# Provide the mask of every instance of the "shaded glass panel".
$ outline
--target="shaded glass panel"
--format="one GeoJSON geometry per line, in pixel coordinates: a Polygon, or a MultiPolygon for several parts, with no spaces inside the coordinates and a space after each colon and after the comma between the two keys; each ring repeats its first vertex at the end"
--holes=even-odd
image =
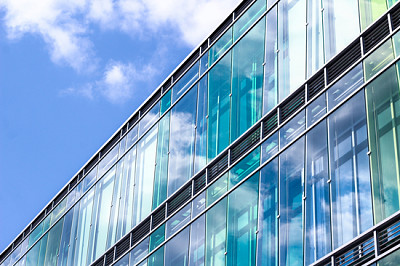
{"type": "Polygon", "coordinates": [[[388,39],[388,40],[366,58],[364,59],[365,79],[368,80],[373,76],[376,74],[387,65],[394,59],[394,53],[391,39],[388,39]]]}
{"type": "Polygon", "coordinates": [[[138,133],[139,131],[139,136],[142,136],[155,122],[160,116],[160,103],[158,102],[141,118],[139,124],[139,128],[138,133]]]}
{"type": "Polygon", "coordinates": [[[147,255],[149,251],[149,237],[148,237],[145,239],[132,250],[130,254],[131,254],[130,265],[135,265],[141,261],[147,255]]]}
{"type": "Polygon", "coordinates": [[[128,149],[130,147],[137,141],[138,137],[138,125],[136,125],[128,132],[127,136],[126,145],[128,149]]]}
{"type": "Polygon", "coordinates": [[[301,138],[280,155],[280,222],[279,226],[280,256],[280,265],[303,265],[303,236],[301,232],[303,232],[303,189],[304,167],[304,138],[301,138]]]}
{"type": "Polygon", "coordinates": [[[383,14],[387,9],[386,0],[359,0],[360,8],[360,12],[361,30],[365,29],[383,14]]]}
{"type": "Polygon", "coordinates": [[[222,196],[228,189],[228,173],[226,173],[217,180],[207,188],[206,193],[207,193],[206,198],[206,205],[209,206],[222,196]]]}
{"type": "Polygon", "coordinates": [[[321,0],[307,0],[307,77],[309,77],[317,71],[324,63],[324,55],[323,36],[322,11],[322,5],[321,0]]]}
{"type": "Polygon", "coordinates": [[[60,242],[62,231],[64,219],[61,219],[52,227],[48,234],[48,238],[44,265],[56,265],[57,263],[57,258],[60,245],[60,242]]]}
{"type": "Polygon", "coordinates": [[[400,178],[399,173],[399,151],[400,137],[398,136],[400,127],[400,113],[399,90],[399,85],[396,67],[394,66],[387,70],[366,87],[366,95],[368,116],[369,144],[371,152],[370,158],[372,174],[375,224],[383,220],[399,210],[399,182],[400,178]]]}
{"type": "Polygon", "coordinates": [[[209,54],[209,66],[211,66],[217,59],[221,57],[224,52],[231,46],[232,42],[232,28],[230,28],[214,43],[216,44],[212,45],[208,52],[209,54]]]}
{"type": "Polygon", "coordinates": [[[196,123],[196,131],[195,156],[194,169],[194,173],[196,173],[206,166],[207,160],[207,105],[208,101],[207,75],[199,81],[198,86],[197,114],[196,123]]]}
{"type": "Polygon", "coordinates": [[[265,162],[266,161],[272,157],[277,153],[279,149],[279,145],[278,132],[277,132],[272,135],[266,140],[261,144],[261,163],[265,162]]]}
{"type": "Polygon", "coordinates": [[[307,116],[307,127],[309,127],[312,125],[322,117],[326,114],[327,109],[326,102],[326,96],[324,92],[322,95],[321,95],[316,99],[312,101],[310,105],[306,108],[307,116]]]}
{"type": "Polygon", "coordinates": [[[205,191],[202,192],[202,193],[198,195],[195,199],[192,200],[192,218],[194,218],[201,212],[205,209],[206,197],[205,191]]]}
{"type": "Polygon", "coordinates": [[[161,99],[160,115],[163,115],[167,109],[171,106],[171,90],[168,90],[161,99]]]}
{"type": "Polygon", "coordinates": [[[170,195],[176,191],[180,187],[192,176],[193,172],[194,140],[195,134],[196,116],[197,86],[195,86],[173,107],[171,111],[170,144],[169,149],[168,182],[168,195],[170,195]]]}
{"type": "Polygon", "coordinates": [[[191,218],[191,204],[189,203],[170,218],[169,219],[166,223],[166,238],[168,238],[175,233],[189,222],[191,218]]]}
{"type": "Polygon", "coordinates": [[[259,222],[260,226],[258,235],[257,260],[258,265],[265,265],[267,266],[278,265],[278,217],[277,219],[278,211],[278,181],[279,177],[278,166],[278,158],[275,158],[260,170],[261,178],[260,185],[259,222]]]}
{"type": "Polygon", "coordinates": [[[229,189],[230,189],[246,177],[260,165],[260,147],[258,147],[254,150],[244,158],[240,160],[237,164],[233,166],[229,172],[229,189]]]}
{"type": "Polygon", "coordinates": [[[72,225],[74,211],[75,207],[69,211],[65,216],[64,218],[64,222],[62,231],[60,244],[59,253],[57,265],[59,266],[63,266],[67,265],[67,261],[69,246],[71,233],[72,225]]]}
{"type": "Polygon", "coordinates": [[[280,130],[280,147],[283,148],[292,141],[298,136],[305,130],[305,110],[303,110],[300,112],[294,117],[287,122],[280,130]]]}
{"type": "Polygon", "coordinates": [[[257,172],[232,192],[228,197],[228,202],[227,241],[227,256],[226,261],[227,265],[255,265],[256,259],[256,241],[258,202],[259,172],[257,172]]]}
{"type": "Polygon", "coordinates": [[[372,209],[369,166],[367,151],[368,151],[366,120],[364,93],[362,90],[328,117],[329,132],[330,160],[331,193],[332,209],[332,220],[333,248],[336,248],[347,242],[368,228],[372,226],[372,209]]]}
{"type": "Polygon", "coordinates": [[[162,243],[164,242],[165,238],[165,224],[163,224],[152,233],[149,238],[150,239],[149,244],[149,252],[153,251],[156,248],[162,243]]]}
{"type": "Polygon", "coordinates": [[[205,251],[205,215],[200,216],[195,222],[192,223],[190,228],[191,232],[190,233],[190,258],[189,265],[192,266],[200,266],[204,265],[205,251]]]}
{"type": "Polygon", "coordinates": [[[186,92],[189,87],[196,82],[199,76],[199,62],[196,62],[184,75],[184,76],[179,79],[177,83],[173,86],[172,91],[172,103],[173,103],[182,95],[186,92]]]}
{"type": "Polygon", "coordinates": [[[180,265],[184,266],[188,265],[188,261],[189,235],[189,226],[182,231],[166,243],[165,248],[165,266],[176,266],[180,265]]]}
{"type": "Polygon", "coordinates": [[[148,261],[148,266],[163,266],[164,264],[164,246],[163,246],[160,248],[155,252],[151,255],[149,256],[148,261]]]}
{"type": "MultiPolygon", "coordinates": [[[[249,32],[234,46],[232,54],[232,90],[231,113],[231,120],[230,141],[233,142],[257,121],[261,118],[262,112],[263,72],[264,50],[265,26],[265,19],[261,19],[253,29],[249,32]]],[[[261,5],[265,6],[265,2],[261,5]]],[[[263,2],[259,0],[260,4],[263,2]]]]}
{"type": "Polygon", "coordinates": [[[240,18],[234,23],[233,28],[233,42],[235,42],[259,17],[263,14],[266,9],[266,1],[264,0],[258,0],[243,14],[242,14],[240,18]]]}

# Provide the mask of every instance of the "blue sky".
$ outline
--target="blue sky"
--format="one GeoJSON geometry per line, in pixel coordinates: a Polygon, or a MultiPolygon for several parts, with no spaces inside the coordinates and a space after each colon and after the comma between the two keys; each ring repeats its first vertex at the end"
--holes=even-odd
{"type": "Polygon", "coordinates": [[[10,243],[83,165],[172,71],[234,8],[240,1],[236,0],[19,0],[0,0],[0,252],[10,243]]]}

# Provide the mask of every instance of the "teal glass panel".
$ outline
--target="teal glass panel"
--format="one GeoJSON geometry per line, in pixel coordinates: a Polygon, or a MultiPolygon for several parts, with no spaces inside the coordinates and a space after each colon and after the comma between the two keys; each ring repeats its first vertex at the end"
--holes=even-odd
{"type": "Polygon", "coordinates": [[[171,90],[168,90],[163,96],[161,99],[160,115],[163,115],[166,111],[171,105],[171,90]]]}
{"type": "Polygon", "coordinates": [[[205,215],[202,215],[202,216],[192,223],[190,227],[191,232],[190,233],[190,257],[189,266],[202,266],[204,265],[205,253],[205,215]]]}
{"type": "Polygon", "coordinates": [[[209,52],[207,51],[208,52],[204,53],[200,59],[200,76],[208,69],[209,63],[208,65],[209,52]]]}
{"type": "Polygon", "coordinates": [[[207,74],[199,81],[198,86],[197,114],[196,125],[196,135],[195,152],[194,173],[196,173],[206,166],[207,160],[207,115],[208,93],[207,78],[207,74]]]}
{"type": "MultiPolygon", "coordinates": [[[[40,242],[38,242],[29,250],[26,256],[26,266],[36,266],[38,262],[38,260],[40,249],[40,242]]],[[[3,265],[5,266],[9,265],[7,262],[3,265]]]]}
{"type": "Polygon", "coordinates": [[[239,19],[234,23],[233,28],[233,42],[240,38],[249,27],[265,12],[266,8],[266,1],[264,0],[257,0],[245,13],[241,15],[239,19]]]}
{"type": "Polygon", "coordinates": [[[57,263],[57,258],[59,250],[61,237],[63,226],[64,219],[61,219],[52,227],[48,234],[48,239],[45,258],[45,262],[44,265],[56,265],[57,263]]]}
{"type": "Polygon", "coordinates": [[[333,249],[336,248],[349,241],[373,225],[372,216],[371,184],[369,171],[367,133],[364,92],[362,90],[328,117],[329,134],[330,168],[331,188],[333,249]]]}
{"type": "Polygon", "coordinates": [[[67,265],[69,266],[73,266],[74,262],[75,252],[77,244],[77,233],[79,217],[79,213],[81,202],[80,200],[74,207],[73,210],[73,218],[71,228],[71,232],[69,245],[68,252],[67,265]]]}
{"type": "Polygon", "coordinates": [[[188,180],[192,177],[193,173],[195,126],[196,124],[196,113],[197,91],[197,86],[195,86],[171,109],[171,126],[168,168],[168,196],[170,196],[188,180]]]}
{"type": "Polygon", "coordinates": [[[72,224],[74,211],[75,207],[72,209],[65,215],[64,220],[60,243],[59,254],[57,262],[57,266],[66,266],[67,264],[68,253],[71,234],[72,224]]]}
{"type": "Polygon", "coordinates": [[[113,167],[96,185],[96,189],[94,199],[94,204],[91,224],[90,229],[90,235],[88,251],[88,265],[92,262],[105,252],[106,248],[106,243],[111,211],[111,208],[115,177],[116,171],[116,167],[113,167]]]}
{"type": "Polygon", "coordinates": [[[254,150],[244,158],[240,160],[237,164],[233,166],[229,172],[229,189],[230,189],[237,184],[246,177],[260,165],[260,147],[258,147],[254,150]]]}
{"type": "Polygon", "coordinates": [[[226,261],[227,265],[255,265],[256,261],[256,240],[258,204],[259,172],[257,172],[232,192],[228,197],[227,244],[227,256],[226,261]]]}
{"type": "Polygon", "coordinates": [[[278,132],[276,132],[272,135],[266,140],[261,144],[261,163],[262,163],[270,159],[271,158],[278,152],[279,148],[279,143],[278,132]]]}
{"type": "Polygon", "coordinates": [[[217,59],[221,57],[227,49],[231,46],[232,42],[232,28],[230,28],[214,43],[211,47],[208,52],[209,54],[209,66],[211,66],[215,61],[216,63],[217,59]]]}
{"type": "Polygon", "coordinates": [[[376,265],[379,266],[396,266],[400,260],[400,250],[397,250],[384,257],[379,260],[376,265]]]}
{"type": "Polygon", "coordinates": [[[395,4],[398,0],[387,0],[388,6],[389,8],[395,4]]]}
{"type": "Polygon", "coordinates": [[[395,56],[398,57],[400,54],[400,32],[398,32],[392,36],[393,43],[395,52],[395,56]]]}
{"type": "Polygon", "coordinates": [[[175,103],[177,99],[181,96],[196,82],[199,77],[199,62],[196,62],[177,82],[173,87],[172,90],[172,103],[175,103]]]}
{"type": "Polygon", "coordinates": [[[188,265],[188,260],[189,252],[188,254],[189,244],[189,227],[187,227],[174,237],[166,243],[165,248],[165,261],[164,266],[176,266],[180,265],[184,266],[188,265]]]}
{"type": "Polygon", "coordinates": [[[117,160],[118,158],[119,146],[117,145],[112,148],[99,163],[98,170],[97,178],[100,179],[110,168],[117,160]]]}
{"type": "Polygon", "coordinates": [[[310,105],[308,105],[306,109],[307,117],[307,127],[311,126],[322,117],[325,115],[327,110],[326,97],[325,93],[324,93],[310,103],[310,105]]]}
{"type": "Polygon", "coordinates": [[[328,164],[327,127],[325,119],[306,134],[306,147],[307,152],[306,165],[306,201],[305,234],[305,264],[309,265],[327,254],[331,251],[331,242],[330,213],[329,182],[328,184],[329,176],[328,164]]]}
{"type": "Polygon", "coordinates": [[[47,243],[48,237],[48,233],[46,233],[38,243],[40,243],[40,249],[38,259],[38,266],[45,265],[45,258],[47,243]]]}
{"type": "Polygon", "coordinates": [[[322,67],[324,64],[324,52],[323,35],[322,12],[322,4],[321,0],[307,0],[307,77],[309,77],[322,67]]]}
{"type": "Polygon", "coordinates": [[[360,33],[360,28],[358,12],[358,0],[322,0],[323,4],[324,45],[325,45],[325,58],[326,62],[352,42],[360,33]]]}
{"type": "Polygon", "coordinates": [[[153,200],[152,209],[154,210],[166,199],[167,195],[168,169],[169,140],[170,138],[170,112],[169,112],[160,120],[159,125],[157,141],[157,147],[156,162],[154,184],[153,200]]]}
{"type": "Polygon", "coordinates": [[[337,105],[345,99],[353,92],[358,88],[364,83],[363,68],[361,62],[341,78],[333,85],[329,88],[327,92],[328,96],[328,110],[331,110],[337,105]]]}
{"type": "Polygon", "coordinates": [[[290,93],[294,92],[305,79],[306,73],[305,62],[306,58],[305,54],[306,48],[306,0],[282,0],[278,2],[278,47],[279,51],[278,55],[279,77],[279,101],[280,101],[287,97],[290,93]]]}
{"type": "Polygon", "coordinates": [[[156,157],[157,139],[157,135],[158,127],[154,126],[140,141],[137,146],[137,157],[134,194],[133,219],[132,227],[141,222],[151,211],[153,194],[152,196],[154,179],[156,157]]]}
{"type": "Polygon", "coordinates": [[[67,198],[65,198],[52,210],[51,214],[51,218],[50,225],[51,227],[64,213],[66,209],[66,206],[67,198]]]}
{"type": "Polygon", "coordinates": [[[375,224],[385,219],[398,211],[400,207],[399,196],[399,182],[400,178],[399,171],[399,150],[400,139],[399,135],[400,125],[400,115],[399,88],[398,75],[395,66],[392,66],[369,84],[366,88],[367,112],[369,139],[369,145],[371,153],[370,157],[373,187],[374,212],[375,224]]]}
{"type": "Polygon", "coordinates": [[[127,135],[126,146],[128,150],[130,146],[131,147],[137,140],[138,138],[138,125],[135,125],[128,133],[127,135]]]}
{"type": "Polygon", "coordinates": [[[139,127],[138,132],[140,138],[148,129],[152,127],[152,126],[160,116],[160,103],[158,102],[142,117],[139,123],[139,127]]]}
{"type": "Polygon", "coordinates": [[[84,193],[94,184],[97,179],[97,168],[98,170],[97,164],[95,167],[91,169],[89,173],[85,176],[82,182],[83,182],[82,193],[84,193]]]}
{"type": "Polygon", "coordinates": [[[276,6],[268,12],[266,16],[266,30],[265,51],[264,80],[263,103],[263,114],[266,114],[276,106],[278,101],[278,52],[277,17],[277,8],[276,6]]]}
{"type": "Polygon", "coordinates": [[[141,261],[147,255],[149,251],[149,237],[148,237],[142,241],[135,247],[133,249],[130,253],[131,255],[130,261],[130,265],[135,265],[141,261]]]}
{"type": "Polygon", "coordinates": [[[155,249],[161,244],[164,242],[165,238],[165,223],[158,228],[150,235],[149,248],[149,252],[153,251],[155,249]]]}
{"type": "Polygon", "coordinates": [[[260,228],[259,226],[258,241],[257,264],[269,266],[278,265],[278,195],[279,192],[278,187],[279,174],[278,167],[278,159],[277,157],[261,169],[260,174],[261,175],[260,184],[259,219],[260,228]]]}
{"type": "Polygon", "coordinates": [[[231,120],[230,141],[233,142],[257,121],[261,118],[262,112],[263,75],[264,48],[265,30],[265,19],[263,18],[233,48],[232,57],[232,89],[231,112],[231,120]]]}
{"type": "Polygon", "coordinates": [[[207,153],[208,161],[210,161],[214,158],[229,145],[229,137],[230,105],[231,81],[231,54],[230,52],[222,58],[210,71],[208,75],[208,124],[207,129],[208,133],[207,144],[207,153]]]}
{"type": "Polygon", "coordinates": [[[228,173],[226,173],[217,180],[207,188],[206,193],[206,203],[207,207],[209,206],[227,192],[228,188],[228,173]]]}
{"type": "Polygon", "coordinates": [[[29,238],[29,247],[33,245],[36,241],[37,240],[42,236],[43,232],[43,221],[30,233],[29,238]]]}
{"type": "Polygon", "coordinates": [[[384,43],[367,57],[364,60],[365,79],[367,81],[376,74],[382,69],[390,63],[394,58],[394,53],[391,39],[389,39],[384,43]]]}
{"type": "Polygon", "coordinates": [[[170,218],[169,219],[166,223],[166,238],[168,238],[174,234],[188,223],[191,219],[191,204],[189,203],[170,218]]]}
{"type": "Polygon", "coordinates": [[[112,265],[117,266],[129,266],[129,254],[126,254],[124,257],[119,260],[114,264],[112,265]]]}
{"type": "Polygon", "coordinates": [[[160,248],[155,252],[153,254],[149,256],[147,264],[149,266],[163,266],[164,264],[164,246],[163,246],[160,248]]]}
{"type": "Polygon", "coordinates": [[[195,199],[192,200],[192,219],[194,218],[204,210],[205,210],[206,196],[205,191],[202,192],[202,193],[198,195],[195,199]]]}
{"type": "Polygon", "coordinates": [[[365,29],[382,15],[387,9],[387,5],[386,0],[359,0],[360,10],[360,14],[361,30],[365,29]]]}
{"type": "Polygon", "coordinates": [[[208,211],[206,214],[206,261],[205,265],[214,266],[225,265],[226,257],[225,259],[226,233],[226,216],[227,198],[225,197],[208,211]]]}
{"type": "Polygon", "coordinates": [[[300,112],[294,117],[287,122],[280,130],[280,148],[283,148],[301,134],[305,129],[305,110],[303,110],[300,112]]]}
{"type": "Polygon", "coordinates": [[[303,265],[303,208],[303,196],[304,160],[304,137],[297,141],[280,155],[280,208],[279,206],[280,214],[279,227],[280,265],[303,265]]]}

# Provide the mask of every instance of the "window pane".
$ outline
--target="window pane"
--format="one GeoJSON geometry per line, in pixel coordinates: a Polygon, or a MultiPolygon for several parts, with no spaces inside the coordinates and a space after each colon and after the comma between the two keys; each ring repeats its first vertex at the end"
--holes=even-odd
{"type": "Polygon", "coordinates": [[[365,29],[377,19],[387,10],[386,1],[387,0],[360,0],[360,12],[361,30],[365,29]]]}
{"type": "Polygon", "coordinates": [[[128,132],[127,137],[127,145],[126,143],[127,148],[131,147],[136,141],[138,138],[138,125],[136,125],[128,132]]]}
{"type": "Polygon", "coordinates": [[[229,172],[229,189],[230,189],[235,185],[237,184],[246,177],[260,165],[260,147],[257,147],[257,148],[240,161],[234,166],[233,166],[229,172]]]}
{"type": "Polygon", "coordinates": [[[375,223],[378,223],[399,210],[399,187],[398,183],[399,177],[399,149],[400,139],[397,132],[400,128],[400,115],[399,86],[397,74],[395,65],[383,73],[369,85],[366,87],[366,91],[368,118],[369,139],[371,154],[370,158],[372,171],[375,223]]]}
{"type": "Polygon", "coordinates": [[[117,144],[100,162],[98,168],[98,173],[97,178],[100,179],[107,170],[117,161],[118,157],[119,146],[117,144]]]}
{"type": "Polygon", "coordinates": [[[92,169],[91,169],[89,173],[85,176],[82,182],[83,184],[83,189],[82,193],[84,193],[94,184],[97,179],[97,173],[98,165],[97,165],[92,169]]]}
{"type": "Polygon", "coordinates": [[[307,0],[307,77],[309,77],[317,71],[324,63],[324,55],[322,19],[322,6],[321,0],[307,0]]]}
{"type": "Polygon", "coordinates": [[[46,248],[47,244],[48,234],[47,232],[40,241],[40,250],[38,260],[38,266],[40,265],[44,265],[45,259],[46,248]]]}
{"type": "Polygon", "coordinates": [[[257,121],[261,118],[262,110],[263,71],[264,51],[265,25],[265,19],[262,19],[250,32],[234,46],[232,54],[232,91],[231,114],[231,122],[230,141],[233,142],[257,121]]]}
{"type": "Polygon", "coordinates": [[[225,32],[223,36],[221,36],[219,40],[215,42],[215,44],[210,48],[208,52],[209,54],[209,66],[211,66],[217,59],[221,57],[224,52],[231,46],[232,42],[232,28],[229,28],[226,33],[225,32]]]}
{"type": "Polygon", "coordinates": [[[394,59],[394,53],[391,39],[388,39],[388,40],[372,53],[364,60],[365,76],[366,81],[367,81],[376,74],[387,65],[394,59]]]}
{"type": "Polygon", "coordinates": [[[199,76],[199,62],[196,62],[184,75],[184,76],[180,78],[178,82],[173,86],[172,91],[172,103],[174,103],[180,96],[184,94],[190,86],[196,82],[199,76]]]}
{"type": "Polygon", "coordinates": [[[198,95],[197,108],[196,131],[195,156],[194,173],[196,173],[202,169],[206,164],[207,160],[206,155],[207,157],[207,104],[208,102],[207,97],[208,93],[207,82],[207,74],[199,81],[198,86],[198,95]]]}
{"type": "Polygon", "coordinates": [[[119,262],[117,262],[113,265],[115,266],[129,266],[129,254],[128,254],[126,255],[121,259],[117,261],[119,262]]]}
{"type": "Polygon", "coordinates": [[[63,219],[61,219],[52,227],[48,234],[48,239],[45,258],[45,264],[43,265],[56,265],[57,263],[57,257],[60,245],[60,242],[63,225],[63,219]]]}
{"type": "Polygon", "coordinates": [[[400,55],[400,32],[398,32],[392,36],[393,43],[395,52],[395,55],[396,57],[400,55]]]}
{"type": "Polygon", "coordinates": [[[272,135],[266,140],[261,144],[262,162],[263,163],[272,157],[278,152],[279,148],[278,132],[277,132],[272,135]]]}
{"type": "Polygon", "coordinates": [[[165,224],[163,224],[153,232],[150,236],[149,248],[149,252],[150,252],[157,248],[160,244],[164,242],[165,238],[165,224]]]}
{"type": "Polygon", "coordinates": [[[278,265],[278,221],[277,217],[278,213],[278,181],[279,177],[278,166],[278,158],[277,157],[261,169],[260,199],[259,208],[259,221],[260,226],[258,236],[258,250],[257,265],[265,265],[267,266],[278,265]]]}
{"type": "Polygon", "coordinates": [[[54,224],[58,219],[59,218],[63,215],[66,209],[66,206],[67,198],[64,198],[54,209],[51,213],[51,219],[50,226],[54,224]]]}
{"type": "Polygon", "coordinates": [[[301,138],[280,155],[280,226],[279,235],[280,243],[280,265],[303,265],[303,236],[301,232],[303,232],[303,189],[304,167],[304,138],[301,138]]]}
{"type": "Polygon", "coordinates": [[[198,195],[194,200],[193,198],[192,205],[192,218],[195,218],[201,212],[205,209],[205,202],[206,204],[205,196],[205,192],[203,191],[202,193],[198,195]]]}
{"type": "Polygon", "coordinates": [[[326,114],[327,107],[326,106],[326,96],[324,92],[322,95],[321,95],[316,99],[312,101],[310,105],[306,108],[307,116],[307,127],[309,127],[315,123],[315,122],[326,114]]]}
{"type": "Polygon", "coordinates": [[[228,197],[228,218],[227,225],[228,229],[227,256],[227,265],[255,265],[256,255],[256,239],[257,223],[258,201],[259,171],[232,192],[228,197]]]}
{"type": "Polygon", "coordinates": [[[159,117],[160,115],[160,103],[156,103],[149,112],[144,115],[144,117],[142,117],[139,123],[139,136],[142,136],[146,131],[148,129],[152,126],[159,117]]]}
{"type": "Polygon", "coordinates": [[[64,218],[64,222],[62,232],[58,260],[57,266],[63,266],[67,265],[67,260],[69,247],[71,232],[74,211],[75,207],[69,211],[65,216],[64,218]]]}
{"type": "Polygon", "coordinates": [[[222,196],[228,189],[228,173],[227,173],[220,177],[219,178],[219,179],[209,186],[206,191],[207,195],[205,196],[207,196],[206,201],[207,199],[207,207],[209,206],[222,196]]]}
{"type": "Polygon", "coordinates": [[[177,235],[165,244],[165,266],[177,266],[182,265],[184,266],[188,264],[188,258],[189,238],[189,227],[187,227],[177,235]]]}
{"type": "Polygon", "coordinates": [[[168,90],[161,99],[160,115],[163,115],[167,109],[171,106],[171,90],[168,90]]]}
{"type": "Polygon", "coordinates": [[[280,147],[283,148],[292,141],[298,136],[305,130],[305,110],[302,110],[301,112],[297,114],[294,118],[290,119],[288,123],[283,126],[280,130],[280,147]]]}
{"type": "Polygon", "coordinates": [[[131,258],[130,265],[132,266],[138,263],[148,254],[149,250],[149,237],[148,237],[145,239],[132,250],[130,254],[131,254],[131,258]]]}
{"type": "Polygon", "coordinates": [[[266,1],[264,0],[258,0],[243,14],[242,14],[240,18],[234,23],[233,28],[233,42],[235,42],[252,24],[263,14],[266,9],[266,1]]]}
{"type": "Polygon", "coordinates": [[[205,215],[203,215],[191,224],[190,241],[190,260],[189,265],[192,266],[200,266],[204,265],[205,247],[205,215]]]}
{"type": "Polygon", "coordinates": [[[160,248],[155,252],[148,258],[148,266],[163,266],[164,264],[164,246],[163,246],[160,248]]]}
{"type": "Polygon", "coordinates": [[[189,222],[191,218],[191,204],[189,203],[183,208],[179,211],[166,222],[166,238],[168,238],[175,233],[189,222]]]}
{"type": "Polygon", "coordinates": [[[78,227],[79,217],[79,213],[81,202],[81,201],[75,205],[73,209],[73,219],[71,229],[71,234],[70,238],[68,254],[67,265],[70,266],[74,265],[75,249],[76,251],[77,241],[77,236],[78,230],[77,232],[78,227]]]}
{"type": "Polygon", "coordinates": [[[171,109],[171,130],[169,152],[168,179],[168,195],[170,196],[192,176],[193,172],[193,164],[194,144],[196,117],[197,86],[195,86],[171,109]]]}
{"type": "Polygon", "coordinates": [[[200,60],[200,76],[207,70],[209,65],[208,62],[209,53],[208,51],[204,54],[203,54],[200,60]]]}

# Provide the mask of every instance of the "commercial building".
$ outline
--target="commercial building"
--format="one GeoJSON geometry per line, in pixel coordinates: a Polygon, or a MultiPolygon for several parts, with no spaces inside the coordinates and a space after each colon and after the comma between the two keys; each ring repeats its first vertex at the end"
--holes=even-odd
{"type": "Polygon", "coordinates": [[[398,265],[400,260],[400,119],[399,57],[400,53],[400,5],[390,0],[258,0],[242,2],[224,22],[202,43],[184,61],[71,180],[0,256],[1,265],[205,265],[383,265],[398,265]]]}

